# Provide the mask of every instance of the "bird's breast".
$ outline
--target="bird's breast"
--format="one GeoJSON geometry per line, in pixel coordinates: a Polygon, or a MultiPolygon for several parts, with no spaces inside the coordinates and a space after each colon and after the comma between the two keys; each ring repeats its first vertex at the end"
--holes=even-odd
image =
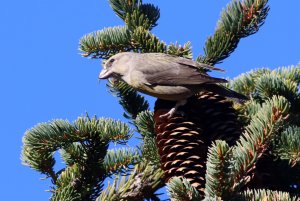
{"type": "Polygon", "coordinates": [[[143,74],[137,71],[128,71],[123,77],[122,75],[122,80],[126,82],[128,84],[134,88],[139,88],[142,84],[143,86],[144,79],[143,74]]]}

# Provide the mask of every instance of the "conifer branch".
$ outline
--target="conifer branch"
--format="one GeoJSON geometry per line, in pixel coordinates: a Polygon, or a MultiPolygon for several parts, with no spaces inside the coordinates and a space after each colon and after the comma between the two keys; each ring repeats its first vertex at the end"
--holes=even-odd
{"type": "Polygon", "coordinates": [[[106,59],[121,51],[129,51],[133,49],[131,42],[131,34],[129,30],[125,27],[120,26],[116,26],[118,27],[106,28],[102,30],[87,34],[80,39],[80,45],[79,50],[82,52],[82,56],[86,57],[106,59]]]}
{"type": "Polygon", "coordinates": [[[146,29],[142,27],[139,27],[135,29],[132,34],[132,38],[133,46],[140,50],[139,51],[144,53],[149,52],[162,52],[162,53],[166,52],[167,48],[167,46],[164,42],[159,40],[160,39],[146,29]]]}
{"type": "Polygon", "coordinates": [[[148,5],[143,5],[137,10],[135,10],[131,13],[127,13],[125,20],[125,22],[127,26],[130,30],[133,30],[139,27],[142,27],[146,29],[146,30],[150,30],[157,25],[156,21],[158,20],[159,16],[159,9],[150,4],[146,4],[148,5]],[[149,12],[150,10],[151,13],[148,15],[144,12],[149,12]],[[151,12],[152,10],[155,12],[151,12]],[[148,17],[150,16],[151,18],[148,17]]]}
{"type": "Polygon", "coordinates": [[[159,165],[160,163],[160,157],[158,153],[158,149],[156,143],[156,136],[154,124],[155,126],[155,124],[153,116],[153,112],[151,112],[147,110],[144,111],[139,113],[137,117],[134,122],[136,126],[138,131],[141,135],[143,139],[143,142],[141,146],[142,155],[144,159],[148,161],[152,164],[159,165]]]}
{"type": "Polygon", "coordinates": [[[104,171],[103,166],[103,161],[106,154],[109,142],[114,141],[120,143],[125,143],[131,136],[130,130],[128,126],[121,122],[109,119],[99,118],[80,117],[72,124],[63,120],[55,120],[51,122],[39,124],[26,132],[23,141],[24,145],[22,155],[23,163],[38,171],[51,177],[56,187],[53,192],[51,200],[58,200],[63,197],[67,200],[94,200],[99,194],[102,188],[102,183],[105,177],[109,173],[104,171]],[[55,173],[53,167],[55,163],[53,153],[61,148],[63,154],[62,157],[69,166],[67,168],[55,173]],[[71,192],[73,195],[66,195],[71,192]]]}
{"type": "Polygon", "coordinates": [[[274,96],[273,98],[267,101],[263,104],[261,108],[257,113],[252,119],[249,125],[245,128],[245,132],[241,138],[237,143],[237,145],[232,151],[234,159],[233,163],[234,165],[234,183],[232,187],[232,192],[236,192],[250,180],[251,176],[251,172],[255,167],[256,162],[262,155],[267,149],[272,139],[274,139],[280,128],[287,117],[290,106],[287,100],[282,97],[278,97],[274,96]]]}
{"type": "Polygon", "coordinates": [[[138,150],[130,148],[123,148],[119,149],[113,150],[108,150],[103,162],[103,167],[108,174],[115,174],[122,173],[122,174],[126,173],[129,169],[129,165],[135,164],[139,162],[141,157],[138,151],[138,150]]]}
{"type": "Polygon", "coordinates": [[[274,191],[261,189],[255,190],[256,189],[252,190],[249,189],[245,191],[237,198],[234,200],[246,201],[250,200],[254,200],[261,201],[259,200],[270,201],[276,201],[274,200],[283,201],[296,201],[299,199],[296,197],[294,197],[289,194],[290,193],[279,191],[274,191]]]}
{"type": "Polygon", "coordinates": [[[135,119],[138,114],[139,113],[145,110],[149,110],[149,104],[142,95],[138,94],[138,92],[134,89],[124,82],[111,79],[108,82],[107,86],[112,94],[119,98],[119,102],[123,107],[125,111],[123,115],[125,117],[129,119],[135,119]]]}
{"type": "Polygon", "coordinates": [[[262,69],[258,69],[250,71],[251,72],[244,73],[233,79],[230,83],[230,88],[240,93],[248,95],[250,95],[252,98],[255,94],[255,84],[257,80],[258,79],[263,75],[272,73],[271,72],[271,70],[266,68],[260,68],[262,69]]]}
{"type": "Polygon", "coordinates": [[[218,140],[209,148],[208,153],[206,177],[205,190],[205,196],[208,197],[216,197],[214,196],[226,198],[228,196],[227,193],[233,181],[230,179],[232,179],[231,174],[232,170],[229,168],[233,168],[231,166],[232,155],[231,150],[229,146],[225,141],[220,141],[218,140]]]}
{"type": "Polygon", "coordinates": [[[55,160],[53,154],[57,147],[64,146],[60,144],[63,143],[67,144],[71,141],[65,133],[69,133],[75,138],[77,137],[71,134],[75,134],[75,130],[70,123],[62,120],[55,120],[49,124],[43,123],[44,124],[39,124],[26,132],[23,138],[23,142],[22,159],[23,164],[28,166],[35,170],[47,175],[51,177],[54,183],[56,182],[57,176],[55,176],[53,167],[55,163],[55,160]]]}
{"type": "Polygon", "coordinates": [[[153,112],[149,111],[150,110],[146,110],[141,112],[137,115],[137,117],[135,121],[135,125],[136,125],[139,132],[144,138],[146,137],[153,138],[156,136],[155,132],[155,128],[154,124],[155,124],[153,116],[154,115],[153,112]]]}
{"type": "Polygon", "coordinates": [[[171,43],[168,47],[167,50],[167,54],[173,55],[175,56],[189,58],[187,59],[192,59],[193,57],[192,49],[191,44],[189,41],[187,42],[182,46],[180,45],[176,42],[175,44],[171,43]]]}
{"type": "Polygon", "coordinates": [[[58,192],[54,191],[52,197],[51,196],[50,201],[78,201],[80,200],[80,196],[78,192],[76,192],[76,191],[72,186],[68,186],[62,189],[58,192]]]}
{"type": "Polygon", "coordinates": [[[90,57],[96,59],[106,59],[120,52],[132,51],[143,52],[166,52],[167,46],[166,44],[148,30],[141,26],[136,28],[132,31],[125,27],[117,26],[118,27],[106,28],[96,32],[90,33],[84,36],[80,40],[79,49],[82,53],[81,55],[85,57],[90,57]]]}
{"type": "Polygon", "coordinates": [[[157,7],[152,4],[144,4],[143,5],[142,0],[110,0],[109,2],[111,7],[120,18],[125,21],[126,25],[131,30],[137,29],[136,28],[141,26],[150,31],[153,27],[157,26],[157,20],[158,20],[160,16],[160,12],[158,7],[157,7]]]}
{"type": "Polygon", "coordinates": [[[182,177],[174,177],[168,182],[167,187],[168,193],[171,200],[176,201],[197,201],[202,200],[202,196],[201,195],[195,187],[193,187],[187,179],[182,177]]]}
{"type": "MultiPolygon", "coordinates": [[[[300,66],[289,66],[285,67],[280,67],[276,69],[272,70],[271,70],[267,68],[262,68],[250,71],[251,72],[244,73],[234,79],[230,82],[230,87],[234,90],[240,93],[247,94],[251,94],[257,93],[256,89],[256,84],[261,77],[266,76],[271,77],[267,79],[272,79],[275,81],[270,81],[272,85],[272,87],[268,86],[268,88],[270,88],[274,87],[278,88],[279,82],[273,79],[278,79],[278,78],[283,82],[290,83],[286,85],[295,85],[297,86],[300,82],[300,66]]],[[[294,87],[291,87],[294,92],[294,87]]]]}
{"type": "Polygon", "coordinates": [[[129,51],[160,52],[166,49],[165,44],[159,41],[160,40],[148,31],[157,25],[157,21],[160,16],[159,8],[151,4],[142,4],[142,0],[110,0],[110,5],[119,17],[124,20],[127,26],[125,27],[119,26],[110,28],[106,28],[100,31],[94,32],[86,35],[81,38],[79,48],[82,53],[82,56],[86,57],[107,59],[108,58],[119,52],[129,51]]]}
{"type": "Polygon", "coordinates": [[[99,132],[100,135],[102,140],[110,142],[114,142],[120,144],[126,144],[128,140],[132,137],[133,133],[133,132],[128,125],[120,121],[115,120],[108,118],[102,118],[98,119],[95,117],[93,118],[88,120],[85,118],[78,118],[74,123],[74,125],[78,128],[80,132],[86,132],[95,133],[99,132]]]}
{"type": "Polygon", "coordinates": [[[142,2],[140,1],[142,0],[109,0],[109,3],[114,12],[123,20],[125,20],[126,16],[127,13],[131,13],[139,7],[142,2]]]}
{"type": "Polygon", "coordinates": [[[161,178],[163,174],[162,170],[154,166],[150,165],[146,162],[142,161],[141,163],[137,164],[131,172],[129,176],[119,176],[121,175],[116,176],[112,184],[108,184],[107,188],[103,190],[99,197],[98,196],[97,201],[107,200],[108,201],[128,201],[126,200],[138,201],[146,199],[155,198],[156,196],[155,192],[165,184],[162,182],[161,178]]]}
{"type": "Polygon", "coordinates": [[[278,142],[276,144],[275,154],[278,156],[283,160],[288,160],[291,165],[292,166],[299,165],[300,157],[300,127],[294,126],[290,126],[283,131],[280,137],[278,142]]]}
{"type": "MultiPolygon", "coordinates": [[[[148,29],[150,30],[156,26],[158,25],[157,22],[160,17],[160,9],[156,6],[152,4],[146,3],[147,4],[142,4],[140,7],[141,13],[148,19],[149,23],[148,29]]],[[[146,28],[148,27],[143,27],[146,28]]]]}
{"type": "Polygon", "coordinates": [[[80,163],[82,161],[82,157],[85,153],[83,152],[85,152],[84,148],[81,143],[76,142],[74,142],[66,146],[60,150],[62,160],[64,161],[67,166],[71,166],[76,163],[80,163]]]}
{"type": "Polygon", "coordinates": [[[300,84],[300,63],[296,66],[293,65],[285,67],[280,67],[272,71],[272,73],[278,74],[282,78],[290,80],[294,82],[298,85],[300,84]]]}
{"type": "MultiPolygon", "coordinates": [[[[260,69],[257,69],[241,75],[230,82],[229,87],[234,90],[240,93],[245,94],[249,96],[256,101],[258,105],[274,95],[284,96],[291,104],[292,109],[291,111],[293,115],[292,120],[297,124],[296,122],[300,122],[299,116],[300,108],[300,92],[298,86],[300,74],[300,67],[288,66],[290,67],[283,67],[272,70],[264,68],[260,69]]],[[[246,104],[246,111],[251,114],[251,110],[253,110],[252,113],[257,111],[257,106],[255,110],[254,104],[246,104]]]]}
{"type": "Polygon", "coordinates": [[[59,179],[56,184],[57,188],[55,189],[54,190],[52,195],[51,200],[58,200],[66,196],[70,196],[71,197],[67,199],[74,200],[79,200],[81,196],[79,192],[75,192],[79,189],[75,188],[78,186],[76,182],[81,182],[79,181],[80,175],[80,171],[79,166],[75,164],[76,165],[70,166],[63,171],[59,179]],[[68,193],[72,193],[69,195],[68,194],[68,193]]]}
{"type": "Polygon", "coordinates": [[[241,1],[237,0],[233,0],[222,13],[221,18],[218,23],[215,33],[207,39],[204,50],[206,56],[198,56],[198,61],[210,64],[214,64],[219,63],[230,55],[234,51],[238,44],[240,39],[256,33],[263,24],[267,16],[269,9],[267,4],[269,0],[245,0],[241,1]]]}
{"type": "Polygon", "coordinates": [[[278,76],[275,74],[266,74],[261,76],[260,77],[256,82],[255,88],[255,92],[256,90],[258,96],[263,99],[268,99],[268,98],[273,96],[274,95],[279,95],[284,97],[288,99],[292,104],[296,101],[298,88],[297,83],[294,82],[288,79],[282,79],[282,77],[278,76]]]}

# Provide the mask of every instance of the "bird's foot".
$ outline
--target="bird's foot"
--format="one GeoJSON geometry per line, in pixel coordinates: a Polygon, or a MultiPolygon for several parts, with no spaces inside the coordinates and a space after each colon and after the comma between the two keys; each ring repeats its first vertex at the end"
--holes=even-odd
{"type": "Polygon", "coordinates": [[[169,119],[174,116],[174,115],[177,111],[178,107],[181,106],[185,105],[187,101],[186,99],[178,101],[177,102],[173,108],[169,110],[170,111],[165,114],[159,116],[159,118],[164,119],[166,118],[169,119]]]}
{"type": "Polygon", "coordinates": [[[164,118],[169,119],[174,116],[175,112],[176,112],[176,108],[173,108],[169,110],[170,111],[165,114],[159,116],[160,119],[166,119],[164,118]]]}

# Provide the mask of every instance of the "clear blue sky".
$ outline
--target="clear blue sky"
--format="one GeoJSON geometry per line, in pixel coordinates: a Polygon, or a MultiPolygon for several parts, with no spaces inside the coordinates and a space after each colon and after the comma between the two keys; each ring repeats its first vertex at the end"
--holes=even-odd
{"type": "MultiPolygon", "coordinates": [[[[91,115],[110,117],[118,119],[122,119],[123,112],[116,99],[109,94],[105,87],[105,82],[98,83],[97,77],[100,70],[100,61],[83,58],[78,53],[78,41],[85,34],[106,27],[123,24],[121,20],[116,17],[105,0],[74,1],[42,0],[18,1],[10,0],[1,2],[0,15],[1,26],[0,37],[1,42],[0,55],[1,77],[0,81],[1,93],[1,130],[2,142],[0,147],[1,161],[0,171],[1,177],[0,188],[1,200],[18,201],[18,200],[31,201],[48,200],[50,194],[43,191],[49,188],[49,182],[38,180],[43,176],[28,168],[21,165],[20,156],[23,135],[25,131],[40,122],[45,122],[57,118],[75,120],[78,116],[87,112],[91,115]]],[[[296,64],[300,61],[300,17],[299,13],[300,1],[296,0],[282,1],[270,0],[271,10],[265,24],[257,34],[242,40],[235,52],[219,66],[225,68],[227,73],[218,76],[234,77],[253,68],[264,67],[272,68],[296,64]]],[[[152,1],[145,2],[151,2],[161,7],[161,17],[159,21],[159,26],[154,29],[155,34],[168,43],[177,41],[182,44],[190,39],[196,57],[202,50],[206,37],[212,34],[222,9],[229,1],[225,0],[213,0],[200,1],[196,0],[178,1],[152,1]]]]}

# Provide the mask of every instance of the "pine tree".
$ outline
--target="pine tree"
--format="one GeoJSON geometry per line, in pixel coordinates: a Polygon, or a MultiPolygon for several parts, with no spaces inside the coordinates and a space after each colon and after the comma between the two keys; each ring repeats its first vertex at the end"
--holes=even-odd
{"type": "MultiPolygon", "coordinates": [[[[186,115],[177,114],[169,119],[159,119],[159,115],[166,112],[175,103],[157,99],[153,113],[149,108],[149,103],[143,96],[122,81],[110,80],[107,85],[110,92],[117,97],[124,110],[124,115],[130,124],[111,119],[86,116],[80,117],[72,123],[59,119],[37,125],[26,131],[23,141],[22,160],[24,164],[50,178],[53,184],[50,190],[52,194],[51,200],[64,201],[83,201],[93,200],[110,201],[129,200],[133,201],[150,200],[160,200],[156,191],[166,185],[170,199],[176,201],[203,200],[299,200],[300,194],[300,94],[299,90],[300,76],[300,66],[290,66],[271,70],[266,68],[250,71],[230,81],[226,86],[249,97],[249,101],[242,105],[235,104],[216,94],[201,92],[188,100],[187,104],[178,110],[186,115]],[[141,134],[141,142],[138,148],[122,147],[135,133],[141,134]],[[59,150],[66,167],[57,172],[53,169],[55,162],[54,153],[59,150]],[[120,144],[118,149],[108,149],[110,143],[120,144]],[[110,183],[104,188],[104,183],[107,178],[112,178],[110,183]]],[[[80,49],[84,57],[105,60],[118,52],[129,51],[142,53],[149,52],[161,52],[191,59],[193,58],[190,41],[181,46],[177,43],[167,45],[150,31],[157,25],[160,14],[159,8],[152,4],[144,3],[140,0],[108,0],[112,10],[125,22],[124,26],[111,27],[85,35],[80,39],[80,49]]],[[[257,32],[265,22],[269,9],[268,0],[232,0],[223,11],[214,34],[206,39],[204,54],[197,56],[196,61],[212,65],[222,62],[236,49],[241,39],[257,32]]]]}

